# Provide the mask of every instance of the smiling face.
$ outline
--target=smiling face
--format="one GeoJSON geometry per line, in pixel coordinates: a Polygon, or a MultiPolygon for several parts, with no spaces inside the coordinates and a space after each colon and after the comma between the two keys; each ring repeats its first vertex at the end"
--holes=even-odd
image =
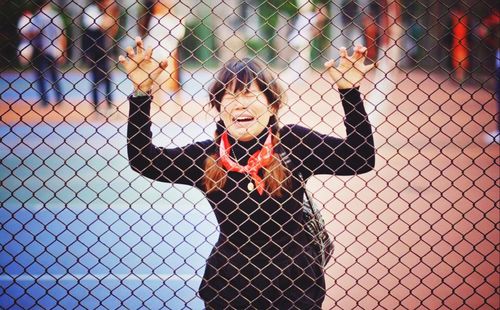
{"type": "Polygon", "coordinates": [[[276,81],[266,69],[263,65],[254,60],[246,58],[241,60],[233,59],[227,63],[219,72],[209,92],[211,106],[217,109],[221,119],[230,135],[237,140],[246,141],[253,139],[259,135],[268,125],[271,116],[276,115],[282,103],[281,95],[282,91],[276,81]]]}
{"type": "Polygon", "coordinates": [[[220,116],[224,123],[230,135],[237,140],[246,141],[253,139],[261,133],[265,129],[269,122],[270,117],[275,113],[269,104],[269,102],[263,91],[260,90],[256,82],[253,82],[248,89],[244,89],[236,93],[232,90],[227,90],[222,98],[220,106],[220,116]]]}

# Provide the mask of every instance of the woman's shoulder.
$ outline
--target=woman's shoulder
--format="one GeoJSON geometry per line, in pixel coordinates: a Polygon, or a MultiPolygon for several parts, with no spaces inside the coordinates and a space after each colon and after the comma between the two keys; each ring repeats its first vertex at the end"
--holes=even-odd
{"type": "Polygon", "coordinates": [[[306,135],[314,130],[311,129],[298,124],[284,124],[280,129],[280,137],[283,139],[299,139],[305,135],[306,135]]]}
{"type": "Polygon", "coordinates": [[[304,139],[312,132],[312,129],[308,128],[298,124],[285,124],[280,129],[280,143],[284,149],[292,153],[298,151],[300,152],[301,147],[304,143],[304,139]]]}
{"type": "Polygon", "coordinates": [[[189,149],[202,151],[209,154],[210,153],[214,151],[215,151],[215,146],[216,148],[215,141],[212,139],[206,139],[208,140],[196,141],[183,147],[186,149],[189,149]]]}

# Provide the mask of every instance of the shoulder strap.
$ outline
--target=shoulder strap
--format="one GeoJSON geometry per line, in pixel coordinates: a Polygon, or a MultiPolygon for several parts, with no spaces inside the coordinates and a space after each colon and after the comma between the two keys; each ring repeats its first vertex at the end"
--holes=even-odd
{"type": "MultiPolygon", "coordinates": [[[[292,161],[289,155],[281,145],[279,143],[276,149],[278,152],[286,167],[288,167],[290,171],[293,171],[294,166],[292,161]]],[[[307,202],[306,205],[309,208],[313,211],[312,208],[313,203],[311,197],[310,197],[306,188],[306,184],[303,176],[301,172],[297,168],[297,172],[302,184],[302,186],[304,189],[304,194],[307,202]]]]}

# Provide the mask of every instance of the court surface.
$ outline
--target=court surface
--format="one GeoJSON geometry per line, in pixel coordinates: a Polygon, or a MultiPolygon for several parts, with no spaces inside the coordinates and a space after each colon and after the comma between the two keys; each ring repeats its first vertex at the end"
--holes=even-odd
{"type": "MultiPolygon", "coordinates": [[[[33,307],[138,308],[200,309],[203,305],[196,295],[206,258],[217,239],[216,220],[201,192],[186,186],[151,182],[129,169],[126,153],[127,96],[132,88],[119,71],[113,72],[115,108],[107,111],[103,105],[97,112],[83,97],[91,88],[80,72],[73,70],[64,75],[63,88],[67,90],[66,102],[46,108],[37,103],[37,93],[31,87],[34,76],[28,73],[5,72],[0,75],[0,181],[0,225],[1,306],[33,307]]],[[[352,177],[317,176],[308,181],[308,188],[324,207],[322,213],[335,240],[335,256],[327,271],[327,296],[323,309],[383,308],[451,307],[489,308],[482,303],[500,306],[496,290],[500,283],[496,269],[499,264],[498,204],[499,198],[499,145],[491,142],[497,108],[491,91],[469,82],[461,86],[444,74],[393,70],[385,75],[374,72],[361,89],[374,127],[377,152],[376,169],[368,174],[352,177]]],[[[153,105],[154,140],[157,145],[184,145],[195,140],[209,139],[214,131],[214,114],[205,107],[207,100],[206,90],[213,73],[205,70],[182,73],[183,89],[177,99],[153,105]]],[[[312,71],[287,87],[288,105],[280,115],[283,124],[300,122],[322,132],[344,136],[343,115],[337,94],[326,76],[312,71]]],[[[289,72],[279,75],[285,80],[295,80],[289,72]]]]}

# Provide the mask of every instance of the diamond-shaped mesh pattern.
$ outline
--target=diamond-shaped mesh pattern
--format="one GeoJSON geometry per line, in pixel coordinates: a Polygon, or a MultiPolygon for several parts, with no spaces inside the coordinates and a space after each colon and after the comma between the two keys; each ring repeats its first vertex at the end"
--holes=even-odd
{"type": "MultiPolygon", "coordinates": [[[[0,118],[0,307],[7,309],[32,308],[177,309],[229,308],[256,309],[371,309],[499,309],[499,267],[499,29],[500,15],[497,1],[353,1],[291,0],[283,1],[103,0],[3,1],[0,24],[0,118]],[[282,184],[283,196],[271,196],[267,187],[259,194],[256,180],[246,173],[224,171],[226,184],[208,194],[203,182],[212,175],[205,170],[209,155],[221,166],[220,139],[214,137],[220,112],[208,107],[211,87],[220,68],[233,57],[258,59],[285,91],[286,103],[280,108],[276,124],[288,164],[279,168],[290,176],[291,185],[282,184]],[[152,60],[167,59],[168,67],[155,82],[152,103],[141,97],[128,101],[134,87],[117,57],[126,55],[138,35],[153,49],[152,60]],[[302,201],[304,190],[297,171],[307,179],[307,189],[320,211],[334,246],[333,256],[324,269],[314,263],[314,250],[303,242],[302,201]],[[361,82],[358,98],[356,90],[338,90],[323,63],[338,58],[343,45],[350,56],[356,43],[367,47],[365,64],[377,63],[361,82]]],[[[233,96],[233,103],[247,105],[251,118],[258,109],[251,92],[233,96]]],[[[234,143],[228,157],[246,162],[252,146],[234,143]]],[[[220,116],[235,111],[222,105],[220,116]]]]}

